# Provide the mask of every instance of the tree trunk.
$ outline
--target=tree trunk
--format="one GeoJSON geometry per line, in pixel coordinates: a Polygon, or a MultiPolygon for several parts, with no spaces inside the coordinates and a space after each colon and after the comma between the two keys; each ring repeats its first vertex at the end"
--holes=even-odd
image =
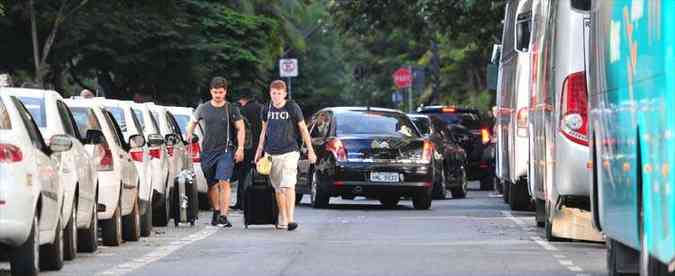
{"type": "Polygon", "coordinates": [[[31,34],[33,49],[33,55],[35,71],[35,77],[34,81],[39,84],[42,84],[42,78],[43,74],[42,73],[40,61],[39,44],[37,32],[37,25],[35,13],[33,0],[29,0],[28,6],[30,16],[31,26],[31,34]]]}

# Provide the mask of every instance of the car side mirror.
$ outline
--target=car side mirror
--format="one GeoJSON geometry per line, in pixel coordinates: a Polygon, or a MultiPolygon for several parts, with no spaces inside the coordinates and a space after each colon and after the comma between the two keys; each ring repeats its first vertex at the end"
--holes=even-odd
{"type": "Polygon", "coordinates": [[[105,142],[105,138],[103,133],[99,130],[93,129],[88,129],[86,133],[85,144],[91,144],[95,145],[100,144],[104,144],[105,142]]]}
{"type": "Polygon", "coordinates": [[[72,148],[73,144],[71,137],[65,135],[59,134],[61,135],[55,135],[50,138],[50,140],[49,147],[52,152],[62,152],[70,150],[72,148]]]}
{"type": "Polygon", "coordinates": [[[157,134],[150,134],[148,137],[148,144],[151,146],[161,146],[165,141],[163,137],[161,135],[157,134]]]}
{"type": "Polygon", "coordinates": [[[174,145],[180,141],[182,140],[175,134],[171,133],[165,136],[165,141],[167,145],[174,145]]]}
{"type": "Polygon", "coordinates": [[[136,134],[134,135],[132,135],[129,139],[129,146],[132,148],[139,148],[144,146],[146,142],[144,137],[142,135],[136,134]]]}

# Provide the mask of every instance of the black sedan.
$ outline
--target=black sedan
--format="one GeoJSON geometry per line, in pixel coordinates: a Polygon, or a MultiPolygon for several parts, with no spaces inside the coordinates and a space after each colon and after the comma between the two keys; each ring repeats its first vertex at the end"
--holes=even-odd
{"type": "Polygon", "coordinates": [[[466,158],[466,152],[459,143],[467,139],[466,134],[460,133],[452,132],[446,123],[436,117],[419,114],[408,114],[420,132],[432,142],[434,153],[437,157],[434,162],[440,164],[441,175],[442,179],[434,183],[433,192],[434,199],[446,199],[451,192],[452,198],[462,198],[466,197],[467,179],[465,166],[466,158]]]}
{"type": "Polygon", "coordinates": [[[330,197],[343,196],[347,197],[359,195],[378,198],[385,207],[392,208],[396,206],[402,196],[412,197],[413,205],[416,209],[429,209],[432,201],[432,189],[435,182],[442,180],[440,165],[435,158],[440,154],[434,154],[432,142],[421,135],[406,114],[396,110],[362,107],[326,108],[314,114],[309,125],[312,142],[318,158],[316,165],[312,165],[308,162],[304,146],[299,164],[298,182],[296,190],[299,194],[311,194],[311,205],[316,208],[328,207],[330,197]]]}

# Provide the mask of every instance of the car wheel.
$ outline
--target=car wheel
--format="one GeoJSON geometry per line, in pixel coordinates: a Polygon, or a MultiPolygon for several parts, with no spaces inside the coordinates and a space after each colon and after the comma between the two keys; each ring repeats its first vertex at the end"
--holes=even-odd
{"type": "Polygon", "coordinates": [[[156,210],[153,211],[153,222],[154,226],[163,227],[167,226],[170,218],[170,204],[169,195],[168,178],[167,178],[165,190],[163,194],[160,194],[160,200],[159,205],[156,210]]]}
{"type": "Polygon", "coordinates": [[[118,199],[118,205],[115,210],[113,214],[112,218],[102,221],[102,232],[103,244],[107,246],[117,246],[121,245],[122,241],[122,228],[121,209],[121,205],[118,199]]]}
{"type": "Polygon", "coordinates": [[[209,198],[207,193],[199,193],[198,196],[199,207],[201,211],[202,210],[207,211],[211,209],[209,198]]]}
{"type": "Polygon", "coordinates": [[[392,195],[384,195],[379,198],[379,200],[383,206],[387,209],[391,209],[396,208],[400,200],[400,195],[396,194],[392,195]]]}
{"type": "Polygon", "coordinates": [[[466,173],[464,169],[463,169],[460,176],[458,179],[459,183],[460,182],[458,186],[451,189],[451,193],[453,198],[457,198],[457,199],[461,198],[465,198],[467,193],[467,186],[466,173]]]}
{"type": "Polygon", "coordinates": [[[545,223],[544,227],[545,237],[547,241],[562,241],[564,240],[560,238],[553,235],[552,230],[551,212],[550,211],[551,206],[550,205],[547,200],[545,204],[545,211],[546,209],[545,218],[545,223]]]}
{"type": "Polygon", "coordinates": [[[487,177],[483,177],[480,181],[480,190],[484,191],[488,190],[492,190],[494,189],[494,185],[495,177],[493,176],[485,176],[487,177]]]}
{"type": "Polygon", "coordinates": [[[650,255],[647,245],[647,238],[644,232],[644,227],[642,227],[640,235],[641,240],[640,245],[641,245],[640,256],[640,269],[640,275],[657,276],[671,276],[675,275],[675,272],[672,273],[668,272],[668,268],[667,265],[662,263],[657,259],[650,255]]]}
{"type": "Polygon", "coordinates": [[[625,262],[630,259],[637,259],[639,253],[631,248],[624,245],[617,241],[607,237],[606,245],[607,251],[607,268],[609,276],[617,276],[638,275],[638,267],[634,264],[632,268],[629,263],[625,262]]]}
{"type": "Polygon", "coordinates": [[[448,198],[448,194],[447,183],[446,178],[444,170],[441,174],[440,180],[438,180],[434,181],[433,190],[434,199],[444,199],[448,198]]]}
{"type": "Polygon", "coordinates": [[[304,195],[305,194],[300,193],[296,193],[295,196],[295,204],[300,204],[300,202],[301,202],[304,195]]]}
{"type": "Polygon", "coordinates": [[[77,209],[78,207],[76,203],[73,203],[73,205],[68,223],[64,231],[64,260],[71,260],[75,259],[77,252],[77,209]]]}
{"type": "Polygon", "coordinates": [[[431,205],[432,199],[430,192],[426,191],[420,191],[415,194],[413,198],[413,207],[418,210],[425,210],[430,209],[431,205]]]}
{"type": "Polygon", "coordinates": [[[521,178],[514,184],[510,185],[509,198],[509,205],[512,210],[523,211],[528,209],[530,203],[527,182],[521,178]]]}
{"type": "Polygon", "coordinates": [[[64,250],[63,243],[63,232],[62,223],[60,219],[56,226],[54,239],[53,243],[41,246],[40,251],[40,268],[46,270],[60,270],[63,266],[64,261],[63,254],[64,250]]]}
{"type": "Polygon", "coordinates": [[[122,231],[123,239],[127,241],[138,241],[140,238],[140,213],[138,199],[135,202],[131,213],[123,218],[123,227],[122,231]]]}
{"type": "Polygon", "coordinates": [[[150,236],[152,232],[153,226],[152,221],[153,223],[153,215],[152,208],[151,204],[148,202],[144,204],[145,210],[145,214],[142,215],[141,220],[141,236],[146,237],[150,236]]]}
{"type": "Polygon", "coordinates": [[[535,199],[535,218],[537,227],[544,227],[545,225],[545,201],[541,199],[535,199]]]}
{"type": "Polygon", "coordinates": [[[508,204],[509,202],[509,198],[510,194],[511,186],[510,182],[508,180],[504,180],[503,182],[502,180],[503,190],[503,202],[508,204]]]}
{"type": "Polygon", "coordinates": [[[319,182],[318,177],[316,171],[312,174],[311,191],[311,204],[313,208],[324,208],[328,207],[330,199],[330,197],[323,192],[319,186],[319,182]]]}
{"type": "Polygon", "coordinates": [[[30,233],[26,242],[12,252],[10,256],[11,275],[24,275],[33,276],[38,275],[40,267],[39,265],[40,255],[39,225],[37,215],[34,215],[30,233]]]}
{"type": "Polygon", "coordinates": [[[97,251],[97,235],[98,223],[97,214],[96,203],[92,204],[92,211],[90,223],[88,229],[78,229],[78,250],[81,252],[86,252],[91,253],[97,251]]]}

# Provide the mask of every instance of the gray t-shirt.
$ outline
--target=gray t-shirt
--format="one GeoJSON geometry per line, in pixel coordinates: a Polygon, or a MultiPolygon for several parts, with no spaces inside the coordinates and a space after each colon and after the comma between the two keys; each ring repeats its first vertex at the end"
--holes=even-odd
{"type": "Polygon", "coordinates": [[[275,155],[288,153],[295,151],[299,151],[299,147],[298,142],[300,135],[297,124],[305,119],[299,106],[294,101],[288,101],[283,107],[278,109],[272,105],[268,104],[263,107],[261,118],[262,121],[267,123],[267,129],[264,150],[269,154],[275,155]]]}
{"type": "Polygon", "coordinates": [[[210,101],[198,106],[193,114],[192,120],[195,122],[199,122],[203,129],[204,133],[202,144],[202,151],[209,152],[207,151],[226,150],[226,143],[232,148],[236,143],[236,133],[235,122],[242,120],[239,109],[237,106],[228,102],[222,107],[214,107],[210,101]],[[226,114],[226,108],[228,112],[226,114]]]}

